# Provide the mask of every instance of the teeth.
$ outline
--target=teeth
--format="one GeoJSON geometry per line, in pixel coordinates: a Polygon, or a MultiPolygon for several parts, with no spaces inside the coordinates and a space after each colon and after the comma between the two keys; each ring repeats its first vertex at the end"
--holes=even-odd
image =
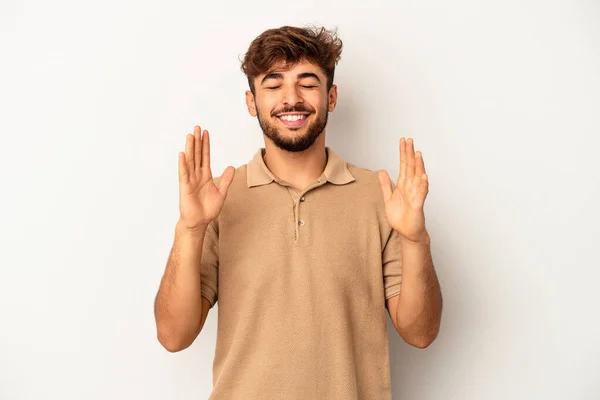
{"type": "Polygon", "coordinates": [[[283,115],[285,116],[281,116],[280,118],[287,121],[297,121],[305,118],[305,115],[283,115]]]}

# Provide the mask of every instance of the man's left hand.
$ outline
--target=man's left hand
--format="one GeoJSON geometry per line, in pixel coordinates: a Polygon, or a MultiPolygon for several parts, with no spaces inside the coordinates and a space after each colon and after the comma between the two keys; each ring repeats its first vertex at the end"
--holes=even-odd
{"type": "Polygon", "coordinates": [[[422,242],[427,236],[424,213],[424,202],[428,192],[428,177],[425,171],[423,157],[420,151],[415,152],[413,139],[401,137],[400,142],[400,173],[393,192],[389,174],[384,170],[377,171],[384,199],[387,219],[390,226],[400,234],[402,238],[411,242],[422,242]]]}

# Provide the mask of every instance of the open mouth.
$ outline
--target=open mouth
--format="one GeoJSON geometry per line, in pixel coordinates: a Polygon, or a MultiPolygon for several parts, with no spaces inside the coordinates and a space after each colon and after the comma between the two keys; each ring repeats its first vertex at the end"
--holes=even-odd
{"type": "Polygon", "coordinates": [[[296,128],[304,126],[310,114],[304,113],[291,113],[289,114],[282,114],[275,116],[287,127],[292,127],[296,128]]]}

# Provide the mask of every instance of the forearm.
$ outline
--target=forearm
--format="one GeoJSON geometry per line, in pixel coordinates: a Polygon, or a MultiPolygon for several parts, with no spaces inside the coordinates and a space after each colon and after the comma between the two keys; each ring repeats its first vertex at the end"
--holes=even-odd
{"type": "Polygon", "coordinates": [[[402,239],[401,245],[402,259],[402,288],[396,311],[396,318],[398,331],[404,338],[423,347],[427,346],[434,340],[438,333],[440,325],[442,304],[442,298],[439,284],[432,260],[430,249],[430,236],[426,234],[423,240],[418,242],[412,242],[402,239]]]}
{"type": "Polygon", "coordinates": [[[198,333],[202,312],[200,263],[206,228],[193,231],[186,230],[178,223],[176,227],[174,241],[155,301],[154,310],[159,341],[166,347],[180,347],[182,343],[187,344],[192,342],[198,333]]]}

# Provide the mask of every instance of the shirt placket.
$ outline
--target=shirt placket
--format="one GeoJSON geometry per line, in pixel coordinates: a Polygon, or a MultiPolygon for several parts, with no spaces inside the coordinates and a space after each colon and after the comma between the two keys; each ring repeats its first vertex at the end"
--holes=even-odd
{"type": "Polygon", "coordinates": [[[322,176],[312,184],[306,187],[303,191],[299,192],[285,182],[282,183],[286,186],[293,203],[293,209],[294,231],[295,233],[294,242],[298,242],[302,230],[305,225],[311,221],[306,221],[306,217],[303,212],[303,207],[307,200],[307,193],[312,190],[324,184],[327,180],[322,176]]]}

